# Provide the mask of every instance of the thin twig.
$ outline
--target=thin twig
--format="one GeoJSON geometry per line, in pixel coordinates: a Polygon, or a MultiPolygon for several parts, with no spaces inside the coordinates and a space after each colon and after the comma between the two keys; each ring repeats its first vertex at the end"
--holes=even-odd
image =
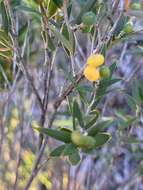
{"type": "MultiPolygon", "coordinates": [[[[60,97],[56,100],[54,104],[54,108],[57,109],[63,101],[64,100],[65,100],[68,95],[72,92],[75,87],[74,84],[70,84],[65,90],[60,97]]],[[[81,81],[84,77],[82,71],[75,77],[75,82],[77,85],[80,81],[81,83],[81,81]]]]}
{"type": "Polygon", "coordinates": [[[12,11],[11,10],[10,2],[8,0],[4,0],[5,6],[9,14],[9,16],[11,20],[11,30],[12,30],[10,34],[13,41],[14,49],[14,50],[16,53],[18,62],[20,62],[17,65],[21,70],[26,77],[29,82],[29,83],[31,86],[33,91],[36,96],[39,103],[39,105],[43,111],[43,105],[39,94],[37,89],[36,88],[34,84],[33,79],[30,75],[27,68],[21,55],[21,51],[18,43],[18,38],[16,29],[16,25],[14,16],[12,11]]]}
{"type": "MultiPolygon", "coordinates": [[[[64,17],[68,31],[69,35],[69,38],[71,41],[74,35],[72,37],[72,33],[70,33],[75,31],[71,31],[71,29],[69,23],[67,10],[67,6],[68,0],[64,0],[63,3],[63,7],[64,17]]],[[[75,66],[74,61],[73,52],[70,52],[71,66],[73,76],[75,76],[75,66]]]]}

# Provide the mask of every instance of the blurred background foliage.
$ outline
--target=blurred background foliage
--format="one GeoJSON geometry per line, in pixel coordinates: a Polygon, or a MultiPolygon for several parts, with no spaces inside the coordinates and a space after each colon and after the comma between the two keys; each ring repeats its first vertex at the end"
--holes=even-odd
{"type": "MultiPolygon", "coordinates": [[[[129,5],[123,13],[108,43],[103,43],[110,35],[110,27],[114,26],[126,1],[123,0],[117,1],[117,6],[115,10],[112,8],[116,1],[106,0],[69,0],[67,4],[67,18],[69,25],[67,23],[63,6],[63,0],[16,0],[11,0],[10,3],[13,13],[16,25],[17,34],[13,34],[17,37],[21,52],[22,57],[41,97],[44,97],[45,90],[44,81],[47,67],[45,61],[45,45],[48,50],[48,56],[53,65],[51,88],[49,95],[50,101],[47,112],[47,116],[45,126],[47,125],[52,114],[55,101],[59,95],[68,84],[72,84],[75,89],[62,104],[56,115],[52,128],[61,131],[71,131],[75,128],[84,131],[83,125],[90,127],[96,123],[96,129],[100,132],[108,133],[113,137],[105,145],[88,152],[79,150],[79,160],[69,159],[73,164],[78,163],[76,166],[72,166],[66,156],[54,157],[49,157],[49,155],[54,149],[63,144],[53,138],[49,138],[42,161],[43,162],[49,158],[33,181],[30,190],[94,190],[142,190],[143,188],[143,122],[143,50],[143,0],[131,0],[129,5]],[[74,63],[74,72],[79,73],[83,67],[87,58],[97,46],[105,57],[105,63],[110,69],[111,75],[108,79],[102,79],[94,85],[83,78],[80,84],[76,84],[71,69],[71,63],[74,63]],[[85,25],[82,20],[84,13],[91,11],[97,16],[94,23],[90,25],[85,25]],[[43,11],[38,4],[41,2],[48,18],[47,34],[45,34],[44,27],[41,21],[43,11]],[[43,40],[48,39],[48,44],[43,44],[43,40]],[[87,114],[90,108],[91,113],[87,114]],[[101,47],[98,45],[103,42],[101,47]],[[96,91],[96,97],[93,96],[96,91]]],[[[13,43],[13,39],[11,28],[12,22],[3,0],[0,3],[0,114],[0,190],[17,190],[23,190],[29,177],[36,153],[39,133],[32,128],[40,128],[40,121],[41,111],[38,105],[37,100],[30,87],[27,79],[19,68],[13,43]]],[[[91,133],[89,128],[86,132],[91,133]]]]}

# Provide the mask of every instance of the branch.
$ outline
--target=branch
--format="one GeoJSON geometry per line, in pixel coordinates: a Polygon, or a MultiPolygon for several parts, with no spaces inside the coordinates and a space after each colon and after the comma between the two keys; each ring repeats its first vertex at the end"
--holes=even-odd
{"type": "MultiPolygon", "coordinates": [[[[55,109],[58,109],[59,105],[60,106],[64,99],[66,99],[66,97],[70,95],[70,94],[74,89],[75,88],[74,84],[70,84],[65,90],[61,96],[62,97],[60,97],[55,101],[54,106],[55,109]]],[[[84,77],[82,72],[80,73],[76,76],[75,77],[75,83],[78,84],[79,84],[84,77]]]]}

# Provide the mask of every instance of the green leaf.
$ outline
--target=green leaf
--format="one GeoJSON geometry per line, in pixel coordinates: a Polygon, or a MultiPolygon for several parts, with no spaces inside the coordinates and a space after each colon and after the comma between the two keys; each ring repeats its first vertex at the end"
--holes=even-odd
{"type": "Polygon", "coordinates": [[[110,68],[111,76],[112,76],[114,71],[115,71],[117,67],[117,63],[115,62],[108,68],[110,68]]]}
{"type": "Polygon", "coordinates": [[[51,137],[57,140],[67,143],[71,142],[71,134],[69,130],[69,132],[67,131],[61,131],[53,129],[39,128],[38,128],[32,127],[37,130],[41,133],[51,137]]]}
{"type": "Polygon", "coordinates": [[[79,24],[81,23],[81,19],[84,13],[90,11],[94,6],[97,1],[98,0],[88,0],[86,3],[77,17],[74,21],[74,23],[79,24]]]}
{"type": "Polygon", "coordinates": [[[74,152],[74,153],[69,155],[69,160],[72,165],[77,165],[80,161],[80,156],[77,150],[74,152]]]}
{"type": "Polygon", "coordinates": [[[74,100],[73,105],[73,113],[72,111],[73,117],[73,128],[76,129],[75,123],[75,119],[77,119],[79,123],[79,125],[83,128],[84,128],[84,124],[82,114],[80,110],[79,106],[76,100],[74,100]]]}
{"type": "Polygon", "coordinates": [[[19,28],[18,35],[18,40],[20,45],[23,44],[25,37],[28,31],[28,23],[26,22],[25,24],[20,27],[22,28],[19,28]]]}
{"type": "Polygon", "coordinates": [[[54,26],[50,25],[48,26],[51,31],[52,31],[55,36],[55,38],[56,36],[58,40],[63,44],[65,48],[67,48],[69,52],[72,52],[72,47],[70,43],[64,36],[64,35],[61,34],[54,26]]]}
{"type": "Polygon", "coordinates": [[[66,146],[67,145],[62,145],[58,147],[53,150],[50,154],[50,156],[54,157],[58,157],[62,155],[62,153],[64,150],[66,146]]]}
{"type": "Polygon", "coordinates": [[[143,143],[143,140],[140,140],[133,136],[129,136],[131,137],[124,137],[120,140],[126,144],[139,144],[143,143]]]}
{"type": "Polygon", "coordinates": [[[140,85],[138,80],[134,80],[132,84],[132,95],[138,104],[139,106],[142,101],[140,98],[140,94],[139,91],[140,85]]]}
{"type": "Polygon", "coordinates": [[[98,133],[95,137],[95,148],[99,147],[103,145],[108,142],[111,138],[111,134],[109,133],[98,133]]]}
{"type": "Polygon", "coordinates": [[[70,17],[72,10],[72,2],[70,2],[67,8],[68,19],[69,17],[70,19],[70,17]]]}
{"type": "Polygon", "coordinates": [[[74,144],[66,144],[65,149],[63,151],[62,155],[66,156],[69,155],[74,154],[77,150],[74,144]]]}
{"type": "Polygon", "coordinates": [[[0,29],[0,45],[5,46],[3,47],[11,48],[12,44],[10,37],[6,34],[4,30],[0,29]]]}
{"type": "Polygon", "coordinates": [[[78,93],[81,99],[85,104],[86,100],[84,97],[84,95],[79,85],[80,84],[77,84],[75,79],[74,78],[71,74],[72,73],[68,73],[70,72],[66,71],[64,67],[60,65],[60,67],[64,73],[66,79],[68,80],[73,84],[74,88],[78,93]]]}
{"type": "Polygon", "coordinates": [[[6,33],[8,34],[10,23],[9,18],[7,12],[5,8],[4,2],[1,2],[0,5],[0,10],[2,17],[2,25],[6,33]]]}
{"type": "Polygon", "coordinates": [[[131,96],[127,94],[125,94],[126,100],[128,105],[129,105],[132,110],[136,111],[137,107],[137,103],[135,99],[131,96]]]}
{"type": "Polygon", "coordinates": [[[31,7],[28,7],[24,5],[18,5],[20,6],[16,6],[15,8],[17,11],[21,11],[27,13],[25,12],[30,13],[31,13],[35,15],[36,17],[37,15],[37,19],[40,19],[41,17],[41,13],[37,10],[31,7]]]}
{"type": "Polygon", "coordinates": [[[54,16],[58,8],[57,4],[52,0],[49,0],[48,3],[48,9],[47,7],[48,11],[47,9],[48,14],[48,18],[50,18],[54,16]]]}
{"type": "Polygon", "coordinates": [[[107,118],[109,119],[105,119],[98,122],[92,127],[87,130],[89,136],[94,136],[99,132],[100,132],[104,129],[112,125],[113,121],[113,118],[107,118]]]}
{"type": "Polygon", "coordinates": [[[96,98],[94,103],[93,104],[91,109],[94,109],[100,101],[104,95],[106,95],[108,93],[107,89],[112,85],[122,80],[118,78],[110,79],[111,78],[107,79],[104,79],[100,80],[100,82],[96,91],[96,98]]]}
{"type": "Polygon", "coordinates": [[[115,114],[117,116],[117,120],[116,121],[117,125],[119,125],[119,129],[121,129],[121,130],[125,128],[130,126],[130,125],[134,123],[134,124],[137,123],[138,119],[135,117],[127,115],[123,112],[123,114],[121,111],[117,111],[116,109],[115,114]]]}
{"type": "Polygon", "coordinates": [[[91,86],[85,84],[81,84],[79,87],[80,91],[84,93],[89,92],[93,92],[94,90],[95,89],[91,86]]]}
{"type": "Polygon", "coordinates": [[[48,42],[48,46],[51,51],[54,51],[55,50],[55,46],[52,39],[51,38],[47,32],[48,42]]]}
{"type": "Polygon", "coordinates": [[[54,4],[55,3],[60,9],[63,4],[63,0],[53,0],[54,4]]]}
{"type": "Polygon", "coordinates": [[[71,144],[65,144],[63,145],[62,145],[54,149],[50,154],[50,156],[56,157],[57,155],[57,157],[60,156],[67,156],[74,153],[76,150],[76,149],[75,145],[71,144]]]}
{"type": "Polygon", "coordinates": [[[106,94],[106,91],[108,87],[122,80],[120,79],[104,79],[102,80],[101,80],[97,90],[96,96],[99,97],[104,96],[102,95],[106,94]]]}
{"type": "Polygon", "coordinates": [[[119,35],[122,30],[124,27],[124,26],[127,22],[129,18],[127,16],[123,15],[122,16],[119,21],[114,32],[115,37],[116,36],[119,35]]]}
{"type": "Polygon", "coordinates": [[[143,101],[143,87],[139,87],[139,95],[141,100],[143,101]]]}
{"type": "Polygon", "coordinates": [[[96,110],[91,110],[93,111],[89,113],[93,115],[94,116],[90,117],[90,121],[87,122],[84,128],[87,129],[93,126],[96,122],[99,116],[99,112],[96,110]]]}
{"type": "Polygon", "coordinates": [[[106,42],[105,45],[104,43],[102,49],[101,54],[105,57],[106,56],[107,46],[106,42]]]}
{"type": "Polygon", "coordinates": [[[0,29],[0,61],[2,62],[3,66],[7,64],[7,63],[11,63],[12,61],[12,44],[11,40],[7,34],[4,30],[0,29]]]}
{"type": "Polygon", "coordinates": [[[62,34],[70,43],[72,48],[72,52],[67,52],[69,50],[65,49],[65,50],[67,54],[69,55],[71,53],[73,55],[75,51],[75,39],[72,31],[69,27],[69,30],[66,25],[67,24],[63,24],[62,29],[62,34]]]}

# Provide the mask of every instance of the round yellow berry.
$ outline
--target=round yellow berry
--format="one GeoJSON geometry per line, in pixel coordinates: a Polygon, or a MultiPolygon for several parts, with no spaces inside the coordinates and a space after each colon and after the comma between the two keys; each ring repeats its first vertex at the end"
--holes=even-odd
{"type": "Polygon", "coordinates": [[[97,81],[100,77],[99,71],[96,69],[90,66],[86,66],[83,73],[86,79],[92,82],[95,81],[97,81]]]}
{"type": "Polygon", "coordinates": [[[104,62],[104,56],[101,54],[93,54],[89,56],[87,60],[86,64],[92,67],[96,67],[95,68],[103,64],[104,62]]]}

